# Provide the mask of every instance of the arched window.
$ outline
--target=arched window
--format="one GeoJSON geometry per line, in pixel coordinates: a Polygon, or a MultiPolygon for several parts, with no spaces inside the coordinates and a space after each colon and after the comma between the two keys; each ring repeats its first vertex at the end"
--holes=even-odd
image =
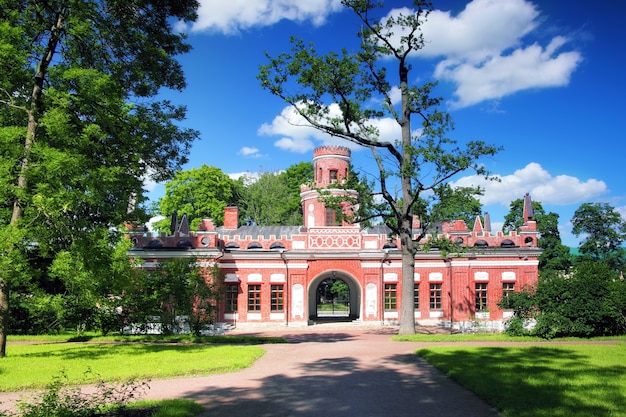
{"type": "Polygon", "coordinates": [[[504,248],[509,248],[516,247],[515,243],[511,240],[509,239],[505,239],[501,244],[500,246],[504,248]]]}

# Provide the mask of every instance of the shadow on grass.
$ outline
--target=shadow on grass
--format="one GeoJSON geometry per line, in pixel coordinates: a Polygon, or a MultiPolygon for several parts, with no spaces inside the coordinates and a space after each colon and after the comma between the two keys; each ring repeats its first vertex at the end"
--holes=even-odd
{"type": "Polygon", "coordinates": [[[149,354],[175,352],[178,354],[204,352],[210,354],[211,348],[220,348],[221,345],[210,345],[188,344],[183,345],[163,344],[79,344],[72,346],[65,345],[61,348],[53,350],[46,350],[39,352],[32,352],[19,355],[25,358],[49,358],[53,356],[59,359],[66,360],[82,360],[86,359],[93,360],[103,359],[107,357],[123,355],[128,358],[149,354]]]}
{"type": "Polygon", "coordinates": [[[434,349],[421,349],[419,355],[451,377],[495,406],[504,411],[505,415],[518,417],[557,416],[571,417],[578,416],[626,416],[626,392],[625,388],[626,374],[626,366],[621,364],[613,365],[600,365],[582,351],[558,347],[535,346],[511,348],[498,347],[434,349]]]}

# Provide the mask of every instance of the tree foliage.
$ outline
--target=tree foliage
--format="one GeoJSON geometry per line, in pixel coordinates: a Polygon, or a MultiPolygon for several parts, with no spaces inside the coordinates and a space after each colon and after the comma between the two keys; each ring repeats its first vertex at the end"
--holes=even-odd
{"type": "Polygon", "coordinates": [[[302,225],[303,218],[300,194],[301,190],[301,185],[310,183],[313,178],[313,165],[308,161],[292,165],[282,172],[261,172],[253,179],[247,179],[239,204],[241,209],[240,215],[245,222],[252,223],[260,226],[281,225],[302,225]]]}
{"type": "Polygon", "coordinates": [[[116,238],[113,228],[129,218],[142,219],[143,183],[147,176],[158,182],[168,179],[185,161],[191,143],[199,134],[176,125],[185,117],[185,108],[153,99],[161,88],[180,90],[185,87],[184,75],[175,57],[190,50],[182,34],[175,33],[171,25],[175,20],[193,21],[198,3],[194,0],[167,2],[152,0],[46,0],[22,1],[0,0],[0,198],[0,226],[2,233],[27,239],[3,246],[2,257],[23,259],[0,276],[0,356],[4,356],[8,321],[9,289],[27,267],[38,272],[42,280],[47,280],[47,268],[54,265],[57,280],[68,274],[62,268],[78,267],[82,279],[110,268],[110,264],[97,262],[111,258],[116,238]],[[89,259],[92,249],[98,255],[89,259]]]}
{"type": "Polygon", "coordinates": [[[433,191],[459,173],[470,169],[483,176],[488,174],[484,166],[478,162],[481,157],[497,154],[499,148],[477,141],[468,141],[461,147],[450,135],[453,125],[450,115],[440,109],[442,99],[433,95],[436,83],[429,82],[421,86],[411,84],[413,77],[409,76],[413,54],[427,45],[420,28],[432,9],[429,2],[414,0],[414,10],[384,17],[382,3],[362,0],[342,0],[342,4],[355,14],[362,29],[358,34],[361,43],[356,53],[344,48],[340,52],[318,53],[314,46],[296,38],[291,39],[291,51],[268,57],[269,62],[260,68],[259,79],[263,87],[289,104],[309,125],[322,132],[370,149],[378,168],[379,192],[386,205],[380,215],[401,239],[403,262],[403,280],[400,313],[400,333],[415,333],[413,294],[414,257],[419,247],[418,242],[413,242],[412,223],[414,207],[427,192],[433,191]],[[381,137],[377,124],[385,117],[396,122],[397,136],[392,138],[381,137]],[[400,92],[400,102],[395,101],[394,91],[400,92]]]}
{"type": "Polygon", "coordinates": [[[529,288],[517,293],[510,294],[508,299],[499,304],[504,308],[512,308],[516,314],[509,324],[507,331],[512,334],[530,333],[545,338],[568,336],[587,337],[603,335],[614,335],[626,333],[626,284],[616,271],[602,261],[586,261],[576,265],[569,277],[555,277],[540,280],[534,288],[529,288]],[[523,324],[530,319],[534,320],[536,325],[530,330],[524,330],[523,324]]]}
{"type": "MultiPolygon", "coordinates": [[[[541,203],[537,201],[532,201],[533,212],[539,234],[538,245],[543,250],[539,258],[539,267],[540,277],[547,278],[556,275],[562,276],[568,272],[572,264],[572,259],[569,248],[562,243],[558,226],[559,214],[551,212],[546,213],[541,203]]],[[[523,199],[517,199],[510,203],[510,211],[505,217],[505,222],[503,226],[503,231],[508,232],[518,230],[524,224],[523,213],[523,207],[524,203],[523,199]]]]}
{"type": "MultiPolygon", "coordinates": [[[[185,213],[190,220],[192,230],[195,230],[202,219],[209,218],[213,220],[216,225],[222,225],[224,220],[224,207],[237,203],[241,192],[241,183],[233,180],[218,167],[203,165],[199,168],[188,170],[183,170],[176,173],[173,179],[165,184],[165,195],[159,202],[160,214],[168,216],[176,212],[179,219],[185,213]]],[[[166,231],[170,225],[170,219],[165,219],[156,226],[161,230],[166,231]]]]}
{"type": "Polygon", "coordinates": [[[622,246],[626,238],[626,222],[618,211],[617,211],[610,205],[606,203],[583,203],[575,212],[571,220],[573,233],[577,236],[583,235],[584,238],[579,248],[582,259],[601,260],[618,269],[623,268],[626,261],[626,252],[622,246]]]}
{"type": "Polygon", "coordinates": [[[198,265],[195,258],[179,258],[159,263],[155,269],[139,276],[132,290],[118,299],[124,324],[134,326],[140,329],[156,321],[160,324],[162,332],[166,334],[176,333],[185,330],[181,323],[187,323],[194,334],[199,335],[204,326],[215,322],[221,285],[223,281],[222,274],[216,266],[204,272],[198,265]]]}
{"type": "Polygon", "coordinates": [[[442,184],[434,190],[434,197],[435,201],[430,212],[426,209],[418,210],[418,212],[429,214],[431,219],[426,222],[463,220],[470,229],[473,227],[476,217],[482,215],[482,205],[480,201],[476,196],[482,195],[482,190],[477,187],[460,187],[454,188],[447,184],[442,184]]]}

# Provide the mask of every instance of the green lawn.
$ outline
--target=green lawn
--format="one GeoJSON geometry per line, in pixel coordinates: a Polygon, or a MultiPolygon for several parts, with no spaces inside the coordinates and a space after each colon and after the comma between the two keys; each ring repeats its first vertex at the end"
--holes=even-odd
{"type": "Polygon", "coordinates": [[[145,380],[178,376],[203,375],[234,371],[248,367],[258,358],[264,354],[264,350],[259,346],[237,345],[138,343],[45,343],[43,344],[10,344],[7,349],[8,356],[0,361],[0,391],[12,391],[43,387],[64,370],[70,383],[90,383],[100,379],[108,381],[121,381],[133,378],[145,380]]]}
{"type": "Polygon", "coordinates": [[[498,408],[508,417],[581,417],[626,416],[626,344],[600,345],[595,344],[559,345],[548,343],[544,345],[507,347],[431,347],[419,350],[418,354],[448,375],[498,408]]]}

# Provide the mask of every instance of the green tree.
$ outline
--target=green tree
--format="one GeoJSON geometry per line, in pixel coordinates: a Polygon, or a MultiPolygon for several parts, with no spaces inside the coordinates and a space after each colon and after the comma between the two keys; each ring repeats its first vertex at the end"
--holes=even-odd
{"type": "Polygon", "coordinates": [[[153,318],[157,316],[163,333],[169,334],[182,331],[181,323],[186,322],[194,334],[199,335],[204,326],[215,322],[218,302],[220,297],[223,280],[223,275],[217,266],[204,270],[199,267],[195,258],[178,258],[159,263],[155,269],[147,272],[138,274],[133,288],[116,298],[118,305],[121,309],[122,323],[127,326],[131,325],[145,328],[147,324],[154,322],[153,318]]]}
{"type": "Polygon", "coordinates": [[[244,221],[249,221],[261,226],[278,225],[302,225],[302,210],[300,198],[300,186],[311,181],[313,176],[313,164],[303,162],[289,167],[285,172],[262,172],[254,180],[249,182],[244,188],[242,197],[239,202],[242,210],[241,215],[244,221]]]}
{"type": "MultiPolygon", "coordinates": [[[[210,218],[218,225],[222,225],[224,221],[224,208],[237,202],[241,193],[241,183],[233,180],[218,167],[203,165],[201,167],[177,172],[172,180],[165,184],[165,196],[159,201],[160,213],[164,216],[168,216],[176,212],[179,219],[184,213],[189,217],[191,229],[195,230],[203,218],[210,218]]],[[[165,219],[156,225],[161,231],[169,230],[171,219],[165,219]]]]}
{"type": "Polygon", "coordinates": [[[439,109],[442,99],[432,96],[436,83],[432,82],[417,86],[411,84],[411,59],[414,53],[424,47],[426,43],[420,29],[431,9],[429,2],[414,0],[415,10],[395,16],[377,19],[383,3],[364,0],[342,0],[342,4],[355,14],[362,29],[358,35],[361,42],[359,51],[350,52],[346,49],[321,55],[311,46],[293,37],[291,51],[272,57],[268,54],[269,63],[260,67],[259,79],[263,87],[289,104],[313,127],[328,134],[360,145],[370,149],[378,167],[380,194],[387,204],[386,210],[380,213],[386,223],[400,239],[402,247],[403,267],[402,303],[400,307],[400,334],[415,333],[413,297],[413,283],[415,256],[425,233],[413,241],[412,222],[415,205],[425,193],[445,183],[458,173],[471,169],[481,175],[487,175],[484,165],[477,162],[481,157],[497,153],[499,149],[479,141],[469,141],[462,148],[449,135],[453,125],[450,115],[439,109]],[[376,124],[377,120],[388,117],[396,122],[400,135],[395,138],[382,138],[376,124]],[[402,100],[399,104],[394,101],[393,91],[399,92],[402,100]],[[386,65],[394,65],[393,71],[387,71],[386,65]],[[398,194],[393,191],[396,183],[399,188],[398,194]]]}
{"type": "MultiPolygon", "coordinates": [[[[572,261],[569,248],[562,243],[558,226],[559,214],[551,212],[546,213],[541,203],[536,201],[532,201],[533,214],[533,218],[536,222],[539,234],[538,245],[543,250],[539,258],[539,270],[541,278],[545,278],[557,275],[563,275],[567,273],[572,265],[572,261]]],[[[523,211],[524,199],[516,199],[510,203],[510,211],[505,217],[505,222],[503,226],[503,232],[517,231],[524,224],[523,211]]]]}
{"type": "Polygon", "coordinates": [[[301,185],[309,183],[313,181],[314,173],[314,168],[312,162],[300,162],[290,166],[283,172],[280,175],[283,180],[287,185],[289,191],[287,200],[284,204],[288,207],[288,211],[294,213],[299,213],[295,216],[295,220],[291,225],[300,225],[303,221],[302,204],[300,195],[301,191],[301,185]]]}
{"type": "Polygon", "coordinates": [[[576,265],[568,277],[556,276],[540,280],[535,287],[516,293],[510,294],[509,299],[501,301],[500,306],[514,309],[515,317],[511,320],[507,332],[515,334],[524,333],[522,323],[529,319],[535,319],[536,325],[529,333],[546,338],[565,336],[589,337],[593,336],[625,334],[626,330],[626,285],[615,270],[609,265],[601,261],[584,261],[576,265]]]}
{"type": "Polygon", "coordinates": [[[430,214],[432,218],[431,221],[446,221],[463,220],[470,229],[472,228],[476,217],[482,215],[482,205],[476,196],[481,195],[482,191],[477,187],[460,187],[454,188],[447,184],[442,184],[434,190],[435,202],[430,214]]]}
{"type": "MultiPolygon", "coordinates": [[[[81,256],[73,254],[79,247],[84,253],[94,246],[106,259],[113,250],[100,248],[102,234],[109,234],[109,242],[113,243],[116,237],[111,228],[130,218],[142,219],[143,183],[146,175],[157,181],[167,180],[185,162],[190,144],[198,135],[196,131],[178,128],[177,123],[185,117],[185,108],[152,99],[162,87],[179,90],[185,87],[184,76],[175,56],[190,50],[182,34],[174,33],[171,25],[175,20],[191,21],[196,18],[197,0],[165,2],[150,0],[40,0],[26,1],[0,0],[0,164],[1,178],[0,228],[9,229],[8,235],[28,237],[26,244],[4,245],[1,257],[14,257],[13,252],[30,250],[29,262],[45,268],[55,262],[56,254],[70,252],[74,262],[82,262],[81,256]]],[[[0,358],[6,354],[6,338],[9,315],[9,288],[21,272],[12,267],[0,276],[0,358]]],[[[97,268],[104,271],[109,265],[101,263],[97,268]]]]}
{"type": "Polygon", "coordinates": [[[573,233],[577,236],[583,235],[585,236],[579,248],[582,259],[601,260],[606,262],[614,268],[619,269],[623,268],[625,260],[626,252],[622,246],[626,237],[626,222],[618,211],[617,211],[610,205],[606,203],[583,203],[575,212],[571,220],[573,233]]]}

